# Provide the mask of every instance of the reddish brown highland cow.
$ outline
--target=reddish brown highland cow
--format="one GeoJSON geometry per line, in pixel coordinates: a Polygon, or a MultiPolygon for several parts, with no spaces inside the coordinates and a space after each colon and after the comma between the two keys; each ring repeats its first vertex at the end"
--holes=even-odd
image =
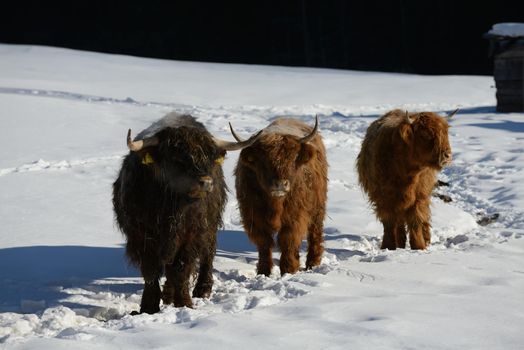
{"type": "MultiPolygon", "coordinates": [[[[357,159],[357,167],[360,185],[368,195],[377,217],[383,223],[384,231],[381,249],[406,248],[406,226],[408,231],[411,249],[425,249],[430,243],[430,205],[431,193],[436,182],[436,173],[451,162],[452,154],[448,139],[448,122],[445,118],[431,112],[411,113],[399,110],[393,110],[376,120],[369,126],[357,159]]],[[[454,115],[458,111],[454,111],[448,118],[454,115]]]]}
{"type": "MultiPolygon", "coordinates": [[[[301,242],[307,235],[308,247],[306,265],[308,269],[320,264],[323,251],[323,222],[325,215],[327,192],[327,167],[326,152],[321,137],[318,133],[318,118],[313,128],[297,120],[284,118],[279,118],[266,127],[255,143],[242,150],[235,170],[236,180],[236,191],[241,215],[244,227],[251,241],[258,247],[259,258],[257,273],[269,276],[273,267],[272,250],[274,243],[273,235],[277,232],[277,241],[281,252],[280,267],[281,274],[298,272],[299,266],[299,250],[301,242]]],[[[233,136],[240,142],[232,129],[233,136]]]]}

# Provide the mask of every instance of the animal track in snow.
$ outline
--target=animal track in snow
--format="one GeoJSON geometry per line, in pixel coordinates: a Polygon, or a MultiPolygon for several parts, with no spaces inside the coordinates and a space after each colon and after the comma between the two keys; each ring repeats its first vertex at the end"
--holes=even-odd
{"type": "Polygon", "coordinates": [[[130,317],[130,312],[138,309],[143,285],[140,278],[125,278],[117,279],[111,278],[93,281],[87,285],[59,288],[64,297],[58,301],[60,305],[38,310],[31,310],[32,314],[0,313],[0,324],[5,327],[0,329],[0,341],[9,339],[10,341],[36,334],[47,338],[52,337],[74,339],[84,336],[87,328],[101,328],[121,330],[153,322],[170,323],[190,323],[217,313],[236,313],[277,304],[308,294],[312,288],[323,287],[308,278],[307,274],[288,275],[281,277],[252,276],[251,272],[246,274],[237,268],[215,274],[215,281],[210,299],[194,298],[195,309],[177,308],[170,306],[162,306],[159,313],[153,315],[143,314],[130,317]]]}
{"type": "Polygon", "coordinates": [[[519,170],[512,167],[498,167],[488,164],[466,164],[454,165],[444,170],[443,175],[448,178],[450,185],[446,191],[453,199],[455,204],[467,212],[475,216],[491,215],[495,213],[500,213],[497,223],[502,224],[506,227],[511,228],[524,228],[524,214],[509,205],[505,205],[503,199],[505,188],[500,186],[492,190],[495,195],[490,198],[485,198],[475,190],[476,186],[480,186],[477,182],[490,181],[496,181],[501,176],[512,174],[519,170]]]}
{"type": "MultiPolygon", "coordinates": [[[[259,275],[249,278],[240,274],[239,278],[226,279],[215,282],[214,290],[210,302],[221,305],[222,310],[226,312],[237,312],[250,309],[261,306],[267,306],[283,302],[309,293],[308,289],[304,288],[307,284],[292,280],[287,277],[279,278],[275,278],[259,275]]],[[[232,275],[229,272],[228,276],[232,275]]]]}

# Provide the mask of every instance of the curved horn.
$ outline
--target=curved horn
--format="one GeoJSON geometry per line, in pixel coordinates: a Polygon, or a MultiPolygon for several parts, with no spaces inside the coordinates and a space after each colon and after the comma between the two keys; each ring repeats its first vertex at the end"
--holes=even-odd
{"type": "Polygon", "coordinates": [[[243,142],[244,140],[236,134],[233,128],[231,123],[229,121],[230,130],[234,138],[239,142],[243,142]]]}
{"type": "Polygon", "coordinates": [[[145,147],[153,146],[158,145],[159,141],[157,137],[150,137],[142,140],[132,141],[131,138],[131,129],[129,129],[127,135],[127,145],[130,151],[131,151],[135,152],[140,150],[145,147]]]}
{"type": "Polygon", "coordinates": [[[244,141],[233,142],[219,139],[213,136],[213,140],[217,146],[227,151],[230,151],[239,150],[243,148],[247,147],[253,144],[258,138],[262,132],[264,130],[261,130],[255,134],[248,139],[244,141]]]}
{"type": "Polygon", "coordinates": [[[409,114],[407,110],[406,109],[405,120],[408,124],[412,124],[413,122],[413,121],[409,116],[409,114]]]}
{"type": "Polygon", "coordinates": [[[318,130],[318,115],[316,115],[315,118],[315,124],[313,129],[309,134],[304,137],[300,139],[300,143],[305,143],[309,141],[317,134],[318,130]]]}
{"type": "Polygon", "coordinates": [[[446,117],[448,120],[452,118],[459,110],[461,108],[458,108],[455,110],[446,117]]]}

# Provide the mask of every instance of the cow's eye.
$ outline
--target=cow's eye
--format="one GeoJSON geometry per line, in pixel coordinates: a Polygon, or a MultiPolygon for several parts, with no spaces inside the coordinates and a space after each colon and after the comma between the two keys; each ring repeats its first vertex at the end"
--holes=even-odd
{"type": "Polygon", "coordinates": [[[423,139],[424,148],[425,147],[429,149],[430,149],[434,147],[434,143],[435,141],[433,137],[431,136],[429,136],[423,139]]]}
{"type": "Polygon", "coordinates": [[[421,135],[424,139],[429,141],[433,139],[433,135],[429,132],[425,130],[424,129],[421,133],[421,135]]]}
{"type": "Polygon", "coordinates": [[[243,156],[244,161],[251,163],[253,163],[255,160],[256,159],[254,154],[252,153],[254,152],[246,152],[243,156]]]}

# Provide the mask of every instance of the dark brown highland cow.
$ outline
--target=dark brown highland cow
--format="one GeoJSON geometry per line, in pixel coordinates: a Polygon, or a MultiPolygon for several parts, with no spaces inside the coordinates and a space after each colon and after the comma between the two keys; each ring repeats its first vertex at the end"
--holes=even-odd
{"type": "MultiPolygon", "coordinates": [[[[257,272],[269,276],[272,269],[272,249],[274,245],[273,235],[277,233],[278,245],[281,251],[280,268],[281,274],[298,272],[299,266],[299,250],[301,242],[307,233],[308,249],[306,265],[308,269],[320,264],[323,251],[323,222],[326,208],[327,186],[327,169],[326,152],[321,138],[318,132],[318,118],[313,128],[297,120],[282,118],[276,120],[263,130],[259,138],[250,146],[242,150],[235,170],[236,180],[236,191],[241,215],[244,227],[251,241],[257,245],[259,256],[257,272]]],[[[237,141],[241,141],[234,133],[231,129],[237,141]]]]}
{"type": "MultiPolygon", "coordinates": [[[[445,118],[431,112],[411,113],[399,110],[393,110],[376,120],[369,126],[357,159],[357,167],[360,185],[367,194],[377,216],[384,226],[384,233],[381,249],[405,248],[407,238],[406,225],[409,236],[411,249],[425,249],[430,243],[430,207],[431,194],[436,182],[436,173],[451,162],[452,154],[448,139],[448,122],[445,118]]],[[[448,118],[454,115],[458,111],[454,111],[448,118]]]]}
{"type": "Polygon", "coordinates": [[[213,286],[212,266],[216,245],[216,232],[222,221],[222,214],[226,199],[226,188],[221,163],[227,150],[236,150],[251,144],[254,138],[242,143],[222,141],[215,138],[198,122],[191,116],[171,113],[141,133],[134,142],[130,140],[130,129],[127,142],[130,152],[124,159],[119,175],[113,186],[113,203],[117,223],[126,238],[126,253],[131,262],[140,268],[145,284],[141,302],[140,313],[154,313],[159,311],[160,298],[169,305],[193,307],[189,291],[189,280],[199,259],[198,279],[193,291],[193,297],[209,297],[213,286]],[[164,270],[167,278],[161,295],[159,279],[164,270]]]}

